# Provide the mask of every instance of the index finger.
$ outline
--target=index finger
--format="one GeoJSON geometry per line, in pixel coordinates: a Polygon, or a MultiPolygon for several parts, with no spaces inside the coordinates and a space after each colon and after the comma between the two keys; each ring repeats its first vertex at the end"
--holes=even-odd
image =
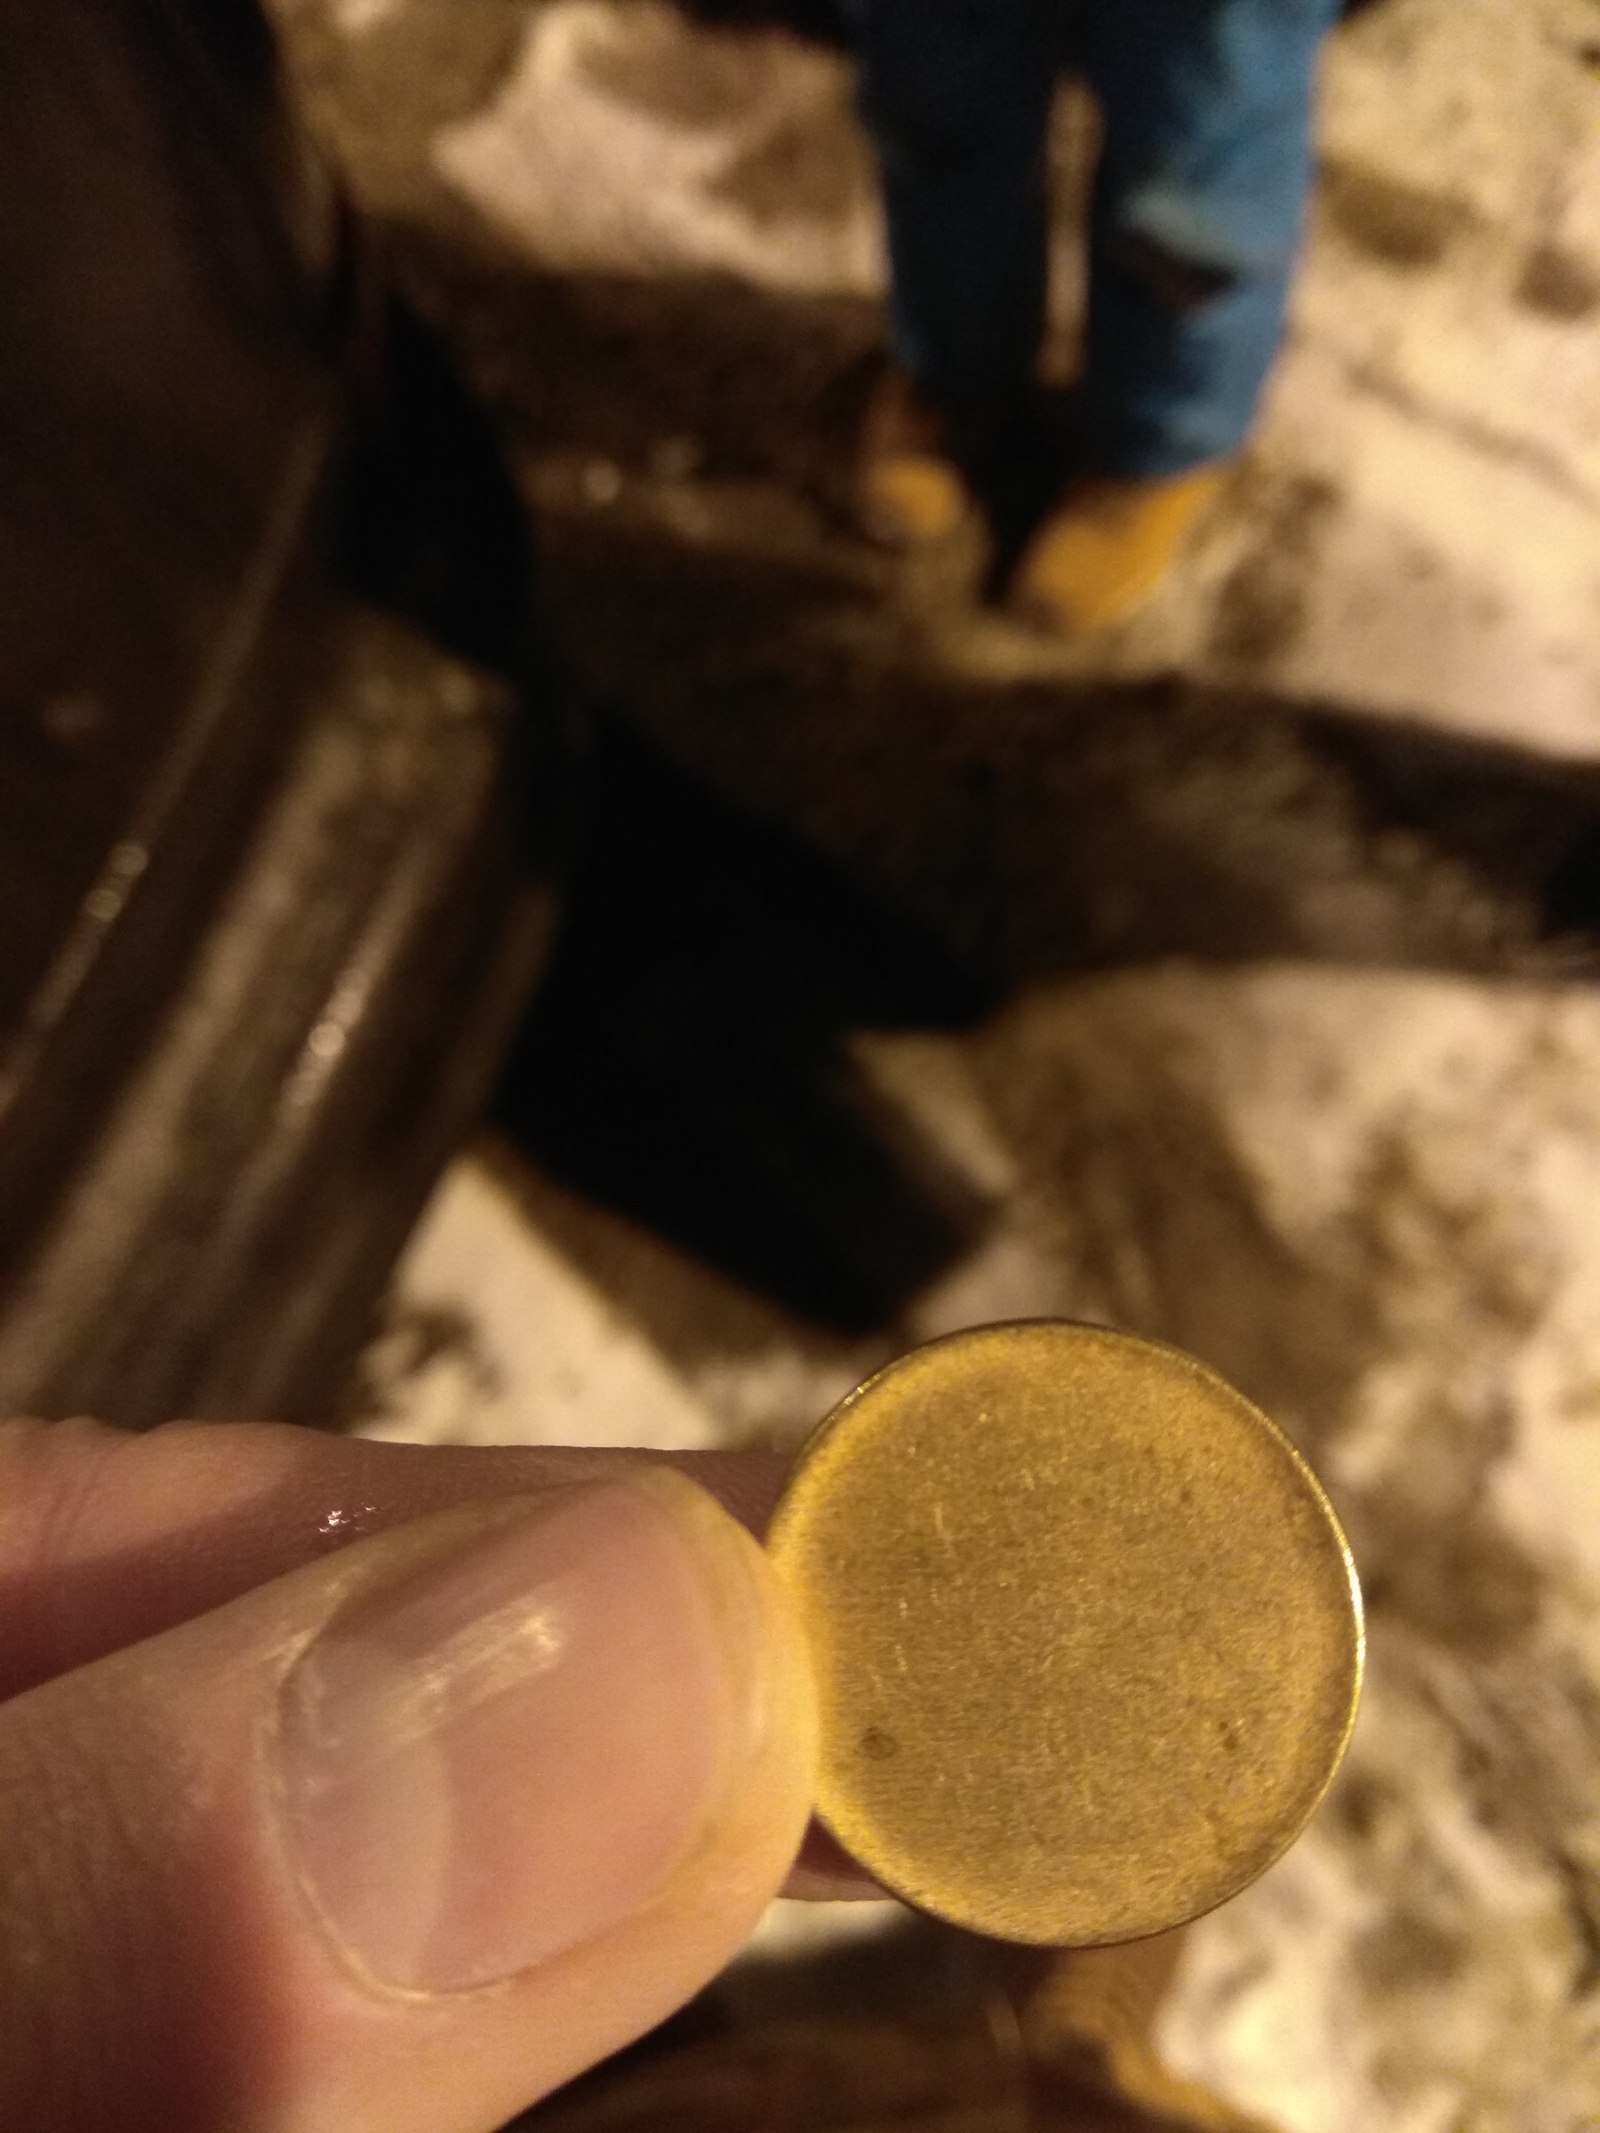
{"type": "Polygon", "coordinates": [[[138,1436],[82,1419],[63,1422],[0,1422],[0,1699],[174,1626],[370,1533],[458,1504],[602,1479],[640,1461],[671,1465],[706,1488],[760,1538],[787,1472],[781,1456],[755,1453],[662,1453],[567,1447],[420,1447],[342,1438],[280,1423],[174,1424],[138,1436]]]}
{"type": "MultiPolygon", "coordinates": [[[[455,1505],[598,1480],[638,1462],[670,1465],[707,1489],[759,1539],[787,1476],[787,1462],[775,1453],[660,1452],[572,1447],[425,1447],[340,1438],[282,1423],[173,1424],[139,1435],[79,1420],[0,1422],[0,1700],[208,1612],[358,1538],[455,1505]]],[[[856,1897],[882,1894],[818,1825],[812,1824],[786,1893],[809,1897],[856,1897]]]]}

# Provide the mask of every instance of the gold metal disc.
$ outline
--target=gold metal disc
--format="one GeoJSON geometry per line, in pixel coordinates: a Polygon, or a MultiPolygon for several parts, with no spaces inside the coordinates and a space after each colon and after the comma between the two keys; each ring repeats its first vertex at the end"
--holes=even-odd
{"type": "Polygon", "coordinates": [[[1174,1348],[1096,1328],[1043,1320],[981,1328],[920,1347],[870,1379],[827,1417],[806,1448],[775,1516],[768,1547],[800,1604],[818,1679],[823,1729],[817,1814],[848,1851],[892,1892],[944,1919],[998,1938],[1086,1946],[1150,1935],[1198,1916],[1243,1888],[1290,1845],[1329,1783],[1352,1727],[1363,1654],[1359,1592],[1345,1538],[1315,1478],[1278,1428],[1215,1374],[1174,1348]]]}

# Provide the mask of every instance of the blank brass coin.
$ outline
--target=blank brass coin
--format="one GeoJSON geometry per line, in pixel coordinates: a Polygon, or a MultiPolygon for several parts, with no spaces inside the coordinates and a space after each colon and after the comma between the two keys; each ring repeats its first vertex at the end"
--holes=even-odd
{"type": "Polygon", "coordinates": [[[1317,1481],[1278,1428],[1216,1375],[1176,1349],[1096,1328],[1044,1321],[979,1328],[918,1348],[866,1382],[827,1417],[805,1450],[775,1516],[768,1547],[799,1602],[817,1674],[823,1728],[817,1814],[844,1846],[890,1890],[931,1913],[996,1938],[1086,1946],[1148,1935],[1194,1918],[1239,1891],[1289,1846],[1330,1781],[1353,1725],[1363,1654],[1359,1592],[1345,1539],[1317,1481]]]}

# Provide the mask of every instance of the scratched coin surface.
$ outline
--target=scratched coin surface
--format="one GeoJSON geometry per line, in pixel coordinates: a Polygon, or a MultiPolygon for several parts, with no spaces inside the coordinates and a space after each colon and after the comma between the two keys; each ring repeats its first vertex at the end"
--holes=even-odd
{"type": "Polygon", "coordinates": [[[1348,1547],[1318,1482],[1278,1428],[1219,1377],[1177,1349],[1096,1328],[1045,1320],[981,1328],[920,1347],[867,1381],[824,1421],[804,1451],[774,1518],[768,1547],[801,1607],[817,1674],[823,1726],[817,1814],[843,1845],[893,1893],[960,1926],[1015,1941],[1082,1946],[1146,1936],[1198,1916],[1243,1888],[1290,1845],[1328,1784],[1352,1726],[1362,1667],[1361,1603],[1348,1547]]]}

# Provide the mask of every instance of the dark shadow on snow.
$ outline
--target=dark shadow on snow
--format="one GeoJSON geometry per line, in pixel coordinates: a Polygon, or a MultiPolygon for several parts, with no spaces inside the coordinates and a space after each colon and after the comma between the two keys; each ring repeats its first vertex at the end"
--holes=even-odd
{"type": "Polygon", "coordinates": [[[878,1113],[841,1040],[852,1030],[969,1025],[1028,982],[1176,956],[1226,965],[1277,957],[1510,978],[1589,975],[1600,962],[1600,771],[1289,697],[1273,687],[1270,656],[1223,685],[1096,675],[1079,661],[1020,680],[978,680],[935,652],[916,612],[946,561],[907,572],[854,537],[843,510],[852,426],[878,332],[871,305],[777,297],[723,280],[537,276],[416,242],[410,264],[494,401],[541,510],[544,581],[577,693],[602,718],[589,832],[560,961],[503,1088],[500,1115],[542,1164],[808,1316],[847,1328],[879,1323],[968,1243],[981,1214],[938,1158],[878,1113]]]}

